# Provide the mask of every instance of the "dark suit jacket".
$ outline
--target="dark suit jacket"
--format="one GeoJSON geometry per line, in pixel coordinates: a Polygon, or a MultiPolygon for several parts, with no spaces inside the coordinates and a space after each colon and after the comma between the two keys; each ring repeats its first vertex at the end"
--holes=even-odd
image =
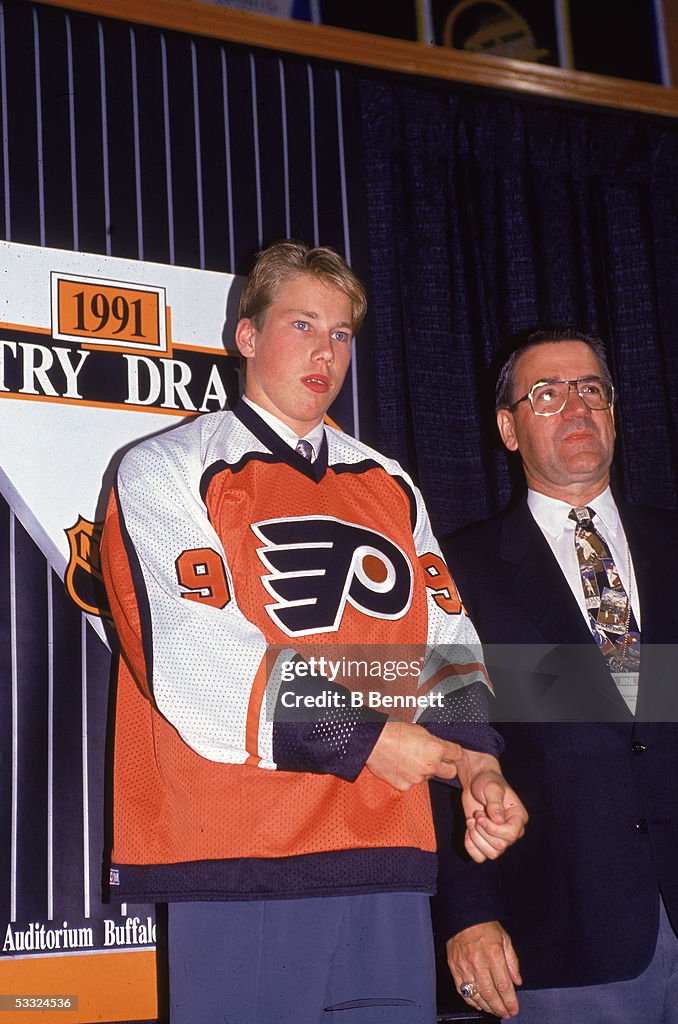
{"type": "MultiPolygon", "coordinates": [[[[557,987],[620,980],[638,975],[651,960],[657,933],[660,888],[674,927],[678,931],[678,720],[678,660],[668,646],[678,641],[678,518],[672,513],[618,504],[634,562],[642,620],[641,668],[637,716],[635,721],[623,701],[546,540],[524,502],[499,518],[467,528],[443,542],[444,552],[466,608],[483,642],[496,693],[495,717],[506,744],[502,762],[506,776],[526,804],[531,818],[525,836],[496,862],[479,866],[461,857],[442,856],[434,919],[442,940],[471,924],[497,918],[506,925],[519,955],[525,987],[557,987]]],[[[445,850],[451,827],[449,788],[431,785],[441,849],[445,850]]]]}

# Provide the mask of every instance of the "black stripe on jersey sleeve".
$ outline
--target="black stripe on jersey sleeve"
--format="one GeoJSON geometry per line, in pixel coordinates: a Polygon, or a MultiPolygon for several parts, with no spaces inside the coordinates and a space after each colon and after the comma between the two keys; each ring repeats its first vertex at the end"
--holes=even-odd
{"type": "Polygon", "coordinates": [[[425,710],[417,721],[434,735],[446,740],[458,743],[466,748],[499,757],[504,749],[504,741],[498,732],[488,723],[489,713],[489,692],[483,680],[476,680],[461,688],[445,694],[441,708],[430,708],[425,710]]]}
{"type": "Polygon", "coordinates": [[[121,535],[128,559],[138,605],[141,629],[141,640],[146,670],[147,683],[151,694],[153,691],[153,659],[152,624],[150,604],[138,556],[126,526],[118,488],[117,479],[114,486],[121,535]]]}
{"type": "MultiPolygon", "coordinates": [[[[270,711],[273,719],[273,759],[280,770],[328,774],[353,782],[360,773],[380,736],[389,715],[370,708],[352,705],[349,690],[319,673],[309,676],[294,674],[294,679],[281,684],[275,699],[271,701],[270,711]],[[322,692],[326,699],[325,707],[315,706],[314,699],[322,692]],[[283,693],[294,699],[285,706],[281,698],[283,693]],[[313,707],[312,712],[300,710],[313,707]],[[307,705],[303,702],[309,698],[311,702],[307,705]]],[[[291,661],[304,663],[303,655],[298,655],[291,661]]]]}

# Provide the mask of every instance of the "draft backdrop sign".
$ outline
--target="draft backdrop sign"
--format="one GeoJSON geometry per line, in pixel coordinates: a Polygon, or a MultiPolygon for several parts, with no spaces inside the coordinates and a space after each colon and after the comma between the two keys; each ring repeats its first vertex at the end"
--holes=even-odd
{"type": "Polygon", "coordinates": [[[155,1019],[157,1012],[154,951],[156,926],[153,907],[115,907],[101,899],[108,798],[105,772],[110,662],[99,562],[101,520],[117,463],[130,444],[174,425],[180,418],[226,407],[229,390],[237,387],[236,362],[225,349],[232,336],[241,281],[229,275],[0,242],[0,480],[3,590],[0,599],[0,775],[0,1011],[10,1011],[12,1021],[32,1020],[81,1022],[155,1019]]]}

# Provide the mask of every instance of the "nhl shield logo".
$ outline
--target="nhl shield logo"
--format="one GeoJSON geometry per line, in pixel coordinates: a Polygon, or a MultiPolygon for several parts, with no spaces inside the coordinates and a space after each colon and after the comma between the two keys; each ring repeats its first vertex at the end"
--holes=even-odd
{"type": "Polygon", "coordinates": [[[68,594],[77,605],[86,612],[98,616],[110,617],[104,589],[100,557],[100,544],[103,524],[91,522],[80,515],[77,522],[65,531],[69,540],[70,557],[65,576],[65,586],[68,594]]]}

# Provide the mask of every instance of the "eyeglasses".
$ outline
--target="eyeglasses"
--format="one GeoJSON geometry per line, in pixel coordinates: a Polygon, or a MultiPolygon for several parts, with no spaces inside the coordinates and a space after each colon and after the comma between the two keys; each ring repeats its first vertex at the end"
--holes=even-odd
{"type": "Polygon", "coordinates": [[[534,414],[540,416],[551,416],[559,413],[564,409],[569,397],[570,389],[574,389],[583,402],[593,411],[600,411],[610,408],[614,398],[614,386],[607,380],[596,377],[587,377],[571,380],[539,381],[532,386],[528,393],[507,407],[512,412],[520,403],[529,400],[534,414]]]}

